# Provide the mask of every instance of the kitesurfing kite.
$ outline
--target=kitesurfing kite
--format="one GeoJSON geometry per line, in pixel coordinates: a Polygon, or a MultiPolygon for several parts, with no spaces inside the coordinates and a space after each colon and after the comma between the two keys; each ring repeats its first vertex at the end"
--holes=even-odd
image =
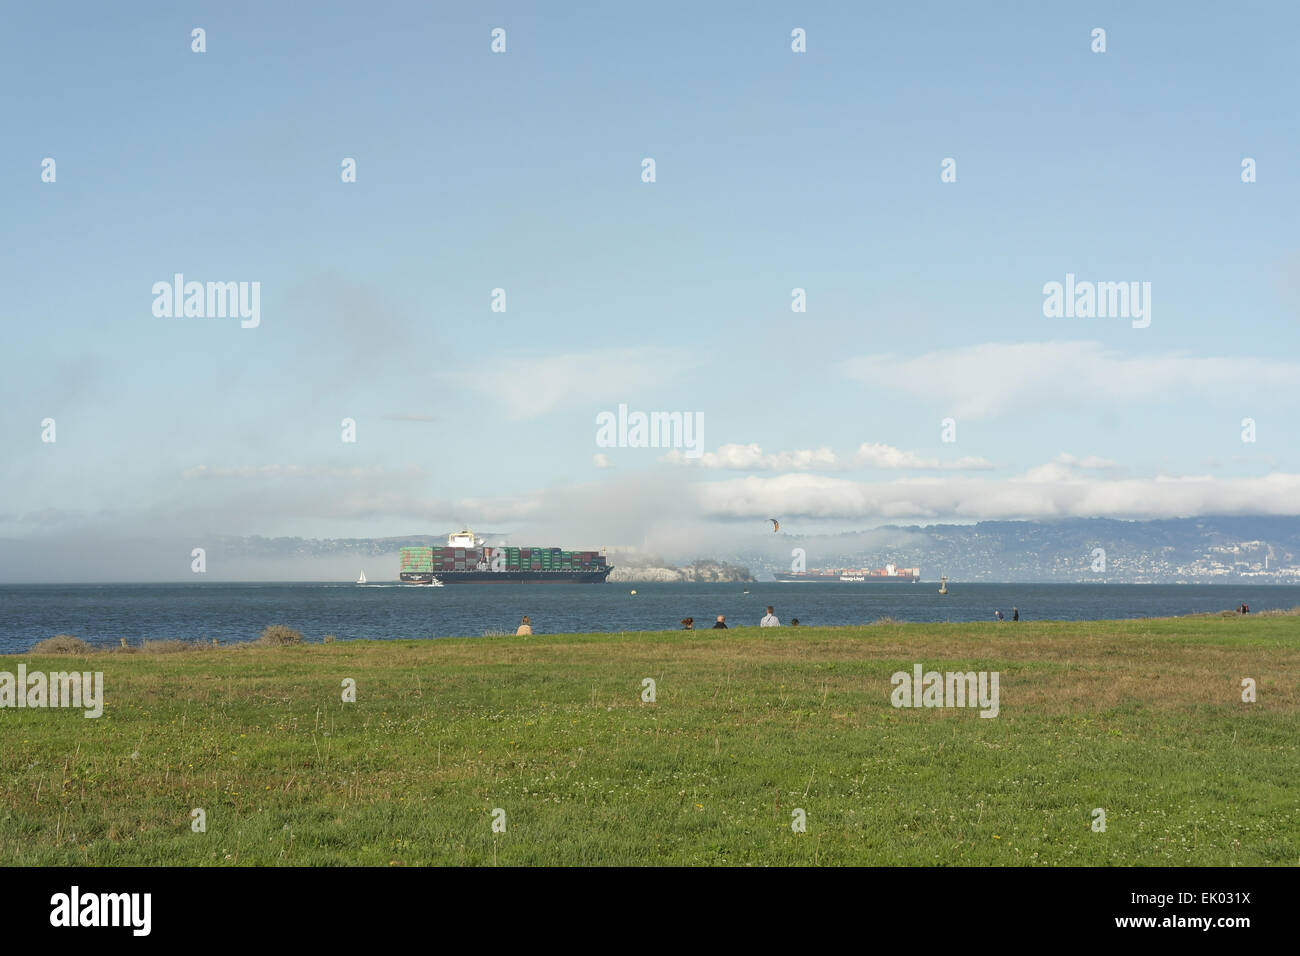
{"type": "Polygon", "coordinates": [[[768,519],[773,523],[774,527],[774,533],[777,533],[779,530],[779,521],[773,517],[768,519]]]}

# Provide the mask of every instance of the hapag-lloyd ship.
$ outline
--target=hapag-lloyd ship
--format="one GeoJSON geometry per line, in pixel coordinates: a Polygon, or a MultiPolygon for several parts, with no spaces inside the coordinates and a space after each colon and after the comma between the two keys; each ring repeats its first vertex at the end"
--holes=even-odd
{"type": "Polygon", "coordinates": [[[897,568],[892,562],[881,569],[818,569],[799,572],[775,572],[775,581],[788,583],[797,582],[875,583],[917,583],[920,579],[920,568],[897,568]]]}
{"type": "Polygon", "coordinates": [[[566,551],[558,548],[508,547],[489,547],[469,529],[448,535],[447,547],[402,547],[399,579],[402,583],[424,585],[462,583],[539,582],[603,583],[613,569],[603,554],[596,551],[566,551]]]}

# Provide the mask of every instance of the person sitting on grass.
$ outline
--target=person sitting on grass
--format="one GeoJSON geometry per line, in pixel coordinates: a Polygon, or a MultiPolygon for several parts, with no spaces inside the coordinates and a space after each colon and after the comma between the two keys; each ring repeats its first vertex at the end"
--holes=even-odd
{"type": "Polygon", "coordinates": [[[725,622],[725,617],[722,615],[718,615],[715,624],[713,625],[713,629],[728,629],[728,626],[725,622]]]}
{"type": "Polygon", "coordinates": [[[516,632],[516,636],[533,636],[533,631],[531,625],[529,616],[524,616],[521,623],[516,632]]]}
{"type": "Polygon", "coordinates": [[[682,620],[681,623],[684,630],[693,630],[694,626],[693,617],[687,617],[682,620]]]}
{"type": "Polygon", "coordinates": [[[774,615],[774,606],[768,606],[766,615],[760,621],[760,627],[780,627],[779,619],[774,615]]]}

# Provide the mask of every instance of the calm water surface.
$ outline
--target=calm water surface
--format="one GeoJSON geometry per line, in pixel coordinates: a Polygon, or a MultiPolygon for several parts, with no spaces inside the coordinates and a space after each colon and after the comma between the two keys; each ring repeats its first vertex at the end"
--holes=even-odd
{"type": "Polygon", "coordinates": [[[773,604],[783,624],[795,617],[807,625],[863,624],[887,615],[905,621],[990,621],[998,608],[1009,617],[1014,605],[1026,620],[1072,620],[1169,616],[1234,608],[1244,601],[1255,611],[1300,606],[1299,586],[1023,584],[950,584],[950,594],[941,597],[932,581],[910,585],[784,584],[758,582],[750,584],[535,584],[447,586],[439,589],[383,584],[368,585],[315,583],[112,585],[0,585],[0,653],[26,650],[36,641],[64,632],[96,644],[115,644],[121,639],[251,640],[268,624],[288,624],[315,641],[331,633],[343,640],[480,636],[489,631],[512,631],[523,614],[531,615],[536,633],[675,629],[686,615],[707,628],[719,613],[733,626],[756,626],[767,604],[773,604]]]}

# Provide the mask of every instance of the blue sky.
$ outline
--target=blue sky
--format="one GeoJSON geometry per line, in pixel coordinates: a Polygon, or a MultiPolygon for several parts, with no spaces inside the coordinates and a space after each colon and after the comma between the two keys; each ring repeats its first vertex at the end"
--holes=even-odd
{"type": "Polygon", "coordinates": [[[1292,4],[914,4],[320,4],[52,4],[11,8],[3,43],[5,249],[2,537],[139,533],[340,536],[437,532],[461,522],[582,547],[594,542],[660,545],[759,528],[770,513],[806,529],[866,528],[883,522],[1297,511],[1300,289],[1294,89],[1297,13],[1292,4]],[[658,449],[595,447],[595,415],[618,407],[703,414],[705,457],[689,462],[658,449]],[[1081,280],[1150,282],[1152,323],[1043,316],[1043,285],[1070,272],[1081,280]],[[262,322],[153,316],[151,286],[180,272],[193,281],[260,281],[262,322]],[[957,419],[957,442],[941,442],[940,419],[957,419]],[[357,159],[357,183],[340,182],[343,158],[357,159]],[[490,52],[492,28],[506,29],[507,53],[490,52]],[[792,288],[807,289],[807,313],[791,312],[792,288]],[[1256,159],[1258,182],[1241,182],[1242,158],[1256,159]],[[357,420],[357,442],[340,441],[342,418],[357,420]],[[507,312],[490,311],[491,289],[506,289],[507,312]],[[57,182],[41,182],[42,158],[57,160],[57,182]],[[793,28],[807,30],[807,53],[791,52],[793,28]],[[939,181],[944,158],[957,160],[957,182],[939,181]],[[57,442],[40,441],[43,418],[57,420],[57,442]],[[206,53],[191,52],[192,28],[206,29],[206,53]],[[1091,52],[1093,28],[1106,29],[1106,53],[1091,52]],[[641,182],[642,158],[655,159],[657,181],[641,182]],[[1256,419],[1257,441],[1241,442],[1244,417],[1256,419]]]}

